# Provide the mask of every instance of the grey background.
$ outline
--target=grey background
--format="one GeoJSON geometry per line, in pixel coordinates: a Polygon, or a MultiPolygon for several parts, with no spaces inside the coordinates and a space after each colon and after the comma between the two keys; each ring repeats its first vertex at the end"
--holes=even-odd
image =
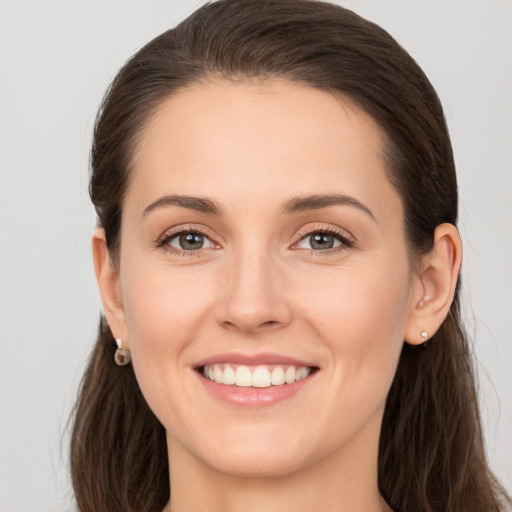
{"type": "MultiPolygon", "coordinates": [[[[87,161],[94,116],[105,88],[121,64],[145,42],[170,27],[203,2],[199,1],[0,1],[0,512],[57,511],[72,510],[72,498],[68,479],[66,421],[94,338],[100,306],[90,255],[90,236],[95,220],[87,195],[87,161]]],[[[488,452],[492,465],[508,490],[512,490],[512,339],[512,227],[512,4],[510,0],[348,0],[340,2],[387,28],[418,61],[437,89],[446,111],[457,160],[461,195],[461,228],[465,251],[463,268],[465,307],[468,329],[474,339],[479,363],[480,389],[488,452]]]]}

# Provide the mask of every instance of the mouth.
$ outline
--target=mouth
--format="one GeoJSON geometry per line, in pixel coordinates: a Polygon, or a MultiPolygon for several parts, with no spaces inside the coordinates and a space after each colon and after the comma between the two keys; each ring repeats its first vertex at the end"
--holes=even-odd
{"type": "Polygon", "coordinates": [[[312,382],[317,380],[315,376],[321,368],[305,361],[293,358],[281,354],[265,353],[254,354],[232,353],[224,353],[199,361],[192,368],[209,396],[235,407],[266,407],[303,394],[305,389],[316,389],[312,382]]]}
{"type": "Polygon", "coordinates": [[[207,364],[196,367],[196,371],[203,377],[214,383],[229,386],[240,388],[270,388],[284,386],[288,386],[305,379],[320,369],[318,367],[287,364],[269,364],[251,365],[237,364],[225,362],[226,363],[219,363],[207,364]]]}

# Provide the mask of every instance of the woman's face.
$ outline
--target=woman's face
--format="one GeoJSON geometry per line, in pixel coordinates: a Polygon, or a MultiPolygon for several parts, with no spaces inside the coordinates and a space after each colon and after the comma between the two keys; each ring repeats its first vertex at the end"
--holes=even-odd
{"type": "Polygon", "coordinates": [[[131,350],[135,373],[146,400],[167,431],[171,461],[195,461],[220,471],[242,475],[284,475],[324,461],[350,460],[357,465],[356,457],[375,456],[386,395],[392,381],[415,297],[415,280],[406,252],[401,200],[386,178],[381,133],[375,122],[359,108],[328,93],[282,81],[232,83],[218,80],[190,87],[166,100],[150,120],[136,149],[132,179],[123,206],[119,279],[121,322],[117,334],[131,350]]]}

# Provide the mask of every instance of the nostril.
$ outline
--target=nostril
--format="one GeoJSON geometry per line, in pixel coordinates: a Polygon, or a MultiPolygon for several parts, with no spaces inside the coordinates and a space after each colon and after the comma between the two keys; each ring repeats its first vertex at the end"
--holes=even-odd
{"type": "Polygon", "coordinates": [[[236,330],[240,330],[247,333],[251,332],[255,334],[266,331],[278,326],[282,323],[276,320],[271,320],[260,322],[243,321],[246,319],[244,319],[237,322],[227,320],[221,323],[226,328],[236,330]]]}
{"type": "Polygon", "coordinates": [[[261,323],[256,327],[255,332],[264,332],[268,330],[271,330],[278,327],[278,326],[282,324],[282,323],[276,320],[269,320],[261,323]]]}

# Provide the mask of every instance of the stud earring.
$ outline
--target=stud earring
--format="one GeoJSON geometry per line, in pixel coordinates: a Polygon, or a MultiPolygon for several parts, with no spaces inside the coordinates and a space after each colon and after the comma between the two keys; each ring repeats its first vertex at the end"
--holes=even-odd
{"type": "Polygon", "coordinates": [[[121,337],[116,339],[117,348],[115,352],[114,358],[115,362],[118,366],[124,366],[128,364],[131,360],[131,354],[129,349],[123,349],[122,344],[121,337]]]}
{"type": "Polygon", "coordinates": [[[428,338],[428,332],[424,330],[424,331],[421,332],[421,337],[424,339],[428,338]]]}
{"type": "Polygon", "coordinates": [[[427,302],[429,301],[429,297],[428,296],[424,296],[420,301],[418,305],[419,307],[423,307],[426,303],[427,302]]]}

